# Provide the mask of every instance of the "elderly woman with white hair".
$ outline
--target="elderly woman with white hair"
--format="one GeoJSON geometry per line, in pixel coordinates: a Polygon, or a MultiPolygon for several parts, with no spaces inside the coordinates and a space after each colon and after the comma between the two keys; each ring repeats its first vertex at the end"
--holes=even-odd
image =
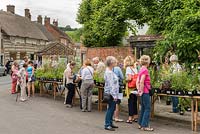
{"type": "Polygon", "coordinates": [[[106,59],[106,65],[107,67],[104,76],[105,84],[104,89],[104,93],[110,94],[112,99],[111,98],[108,102],[108,106],[105,118],[105,130],[114,131],[116,130],[113,128],[118,128],[117,126],[113,125],[113,119],[112,121],[113,116],[116,106],[116,102],[118,98],[119,92],[119,80],[115,73],[113,71],[113,67],[115,67],[117,63],[117,62],[116,58],[112,56],[108,56],[106,59]]]}
{"type": "MultiPolygon", "coordinates": [[[[182,69],[178,62],[178,57],[176,55],[172,55],[170,58],[171,65],[170,68],[170,72],[174,74],[175,73],[180,72],[182,69]]],[[[173,95],[172,100],[172,112],[174,113],[178,113],[179,112],[179,108],[178,107],[179,101],[178,97],[174,97],[173,95]]]]}

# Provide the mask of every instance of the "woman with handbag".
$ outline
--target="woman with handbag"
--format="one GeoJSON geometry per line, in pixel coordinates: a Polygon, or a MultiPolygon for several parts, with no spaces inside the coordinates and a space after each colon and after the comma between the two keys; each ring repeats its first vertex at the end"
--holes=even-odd
{"type": "Polygon", "coordinates": [[[17,62],[18,61],[14,61],[14,62],[11,68],[11,73],[12,85],[11,94],[15,94],[16,93],[16,89],[18,77],[17,75],[18,71],[18,66],[19,66],[17,62]]]}
{"type": "Polygon", "coordinates": [[[124,64],[126,68],[126,79],[127,81],[126,92],[128,99],[128,106],[129,116],[127,121],[125,122],[131,124],[132,124],[133,121],[137,122],[138,115],[138,111],[137,104],[138,103],[137,99],[137,95],[133,93],[133,92],[137,90],[136,88],[136,84],[138,73],[138,71],[135,64],[134,65],[134,60],[131,56],[127,56],[124,61],[124,64]]]}
{"type": "MultiPolygon", "coordinates": [[[[117,76],[119,80],[119,93],[123,93],[122,88],[121,88],[123,85],[124,76],[120,67],[119,66],[115,66],[113,69],[113,71],[117,76]]],[[[114,114],[114,118],[112,119],[116,122],[123,122],[124,120],[119,118],[120,107],[121,99],[118,99],[116,102],[116,108],[114,114]]]]}
{"type": "Polygon", "coordinates": [[[81,72],[81,76],[82,82],[81,87],[81,91],[82,107],[82,112],[91,112],[92,106],[92,90],[94,86],[94,82],[93,77],[94,70],[91,66],[91,64],[90,60],[86,60],[84,64],[85,65],[82,71],[81,72]]]}
{"type": "Polygon", "coordinates": [[[34,74],[35,68],[34,70],[33,62],[31,61],[29,61],[28,64],[27,70],[26,70],[28,74],[28,97],[32,96],[31,95],[31,91],[32,91],[32,95],[34,98],[35,88],[35,84],[34,86],[35,78],[34,74]]]}
{"type": "MultiPolygon", "coordinates": [[[[67,108],[72,108],[73,104],[72,106],[72,101],[75,94],[75,86],[74,81],[75,75],[73,74],[73,70],[75,67],[76,63],[74,62],[70,62],[70,63],[65,70],[63,75],[63,79],[64,83],[63,82],[64,86],[69,90],[65,90],[65,98],[64,105],[65,103],[67,108]]],[[[80,77],[76,78],[79,79],[79,78],[80,77]]]]}
{"type": "Polygon", "coordinates": [[[116,102],[118,98],[119,92],[119,82],[118,78],[114,72],[112,71],[114,66],[116,66],[117,62],[116,58],[112,56],[108,56],[106,59],[106,65],[107,67],[104,76],[105,83],[104,90],[104,96],[107,95],[111,96],[110,97],[108,101],[107,100],[108,106],[105,118],[105,130],[114,131],[115,131],[115,128],[119,128],[113,124],[113,120],[112,120],[116,106],[116,102]]]}
{"type": "Polygon", "coordinates": [[[149,95],[151,88],[150,81],[150,77],[148,69],[148,67],[150,63],[150,57],[146,55],[142,55],[140,59],[140,63],[142,66],[138,74],[137,85],[138,90],[138,94],[141,98],[141,110],[139,119],[138,123],[139,125],[139,129],[143,130],[144,131],[153,131],[154,129],[149,126],[150,114],[151,105],[150,98],[150,93],[149,95]]]}

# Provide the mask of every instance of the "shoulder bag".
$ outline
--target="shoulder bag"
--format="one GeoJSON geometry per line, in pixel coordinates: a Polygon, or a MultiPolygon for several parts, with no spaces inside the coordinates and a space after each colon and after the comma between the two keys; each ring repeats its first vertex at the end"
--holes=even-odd
{"type": "Polygon", "coordinates": [[[138,75],[139,74],[137,74],[133,71],[131,67],[130,68],[134,74],[135,75],[129,74],[129,77],[131,77],[131,79],[128,83],[128,88],[136,88],[136,83],[138,75]]]}
{"type": "Polygon", "coordinates": [[[113,98],[111,94],[109,93],[105,93],[103,94],[103,98],[102,102],[104,103],[108,103],[108,102],[113,100],[113,98]]]}

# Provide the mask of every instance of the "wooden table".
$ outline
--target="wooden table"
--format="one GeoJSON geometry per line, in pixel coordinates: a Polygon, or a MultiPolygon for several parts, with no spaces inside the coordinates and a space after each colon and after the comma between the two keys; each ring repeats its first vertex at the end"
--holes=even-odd
{"type": "MultiPolygon", "coordinates": [[[[62,82],[52,81],[45,81],[39,80],[40,92],[40,96],[42,96],[44,91],[44,87],[46,87],[44,85],[48,83],[53,85],[53,96],[55,101],[56,97],[56,91],[57,93],[57,90],[60,95],[61,96],[62,96],[66,89],[65,90],[66,86],[61,92],[58,88],[58,86],[64,84],[62,82]]],[[[77,93],[80,99],[80,91],[78,90],[78,86],[76,82],[75,90],[75,94],[73,98],[73,105],[75,105],[76,95],[77,93]]]]}
{"type": "Polygon", "coordinates": [[[98,88],[98,111],[100,111],[101,112],[103,108],[103,106],[107,106],[107,104],[106,103],[102,103],[104,90],[104,87],[98,86],[95,87],[98,88]]]}
{"type": "Polygon", "coordinates": [[[156,101],[158,96],[167,96],[171,97],[169,96],[173,97],[171,96],[182,98],[187,98],[191,99],[191,125],[192,131],[197,131],[197,126],[200,122],[200,116],[198,114],[198,103],[200,100],[200,96],[184,96],[174,95],[160,94],[156,94],[152,96],[151,99],[151,106],[152,104],[151,112],[151,117],[154,117],[154,109],[155,101],[156,101]]]}
{"type": "Polygon", "coordinates": [[[39,81],[40,92],[40,96],[42,96],[44,91],[44,85],[48,83],[53,85],[53,96],[55,101],[56,97],[56,93],[57,91],[61,94],[59,95],[62,95],[63,91],[61,93],[58,89],[58,86],[62,84],[62,82],[52,81],[47,81],[39,80],[38,83],[39,81]]]}

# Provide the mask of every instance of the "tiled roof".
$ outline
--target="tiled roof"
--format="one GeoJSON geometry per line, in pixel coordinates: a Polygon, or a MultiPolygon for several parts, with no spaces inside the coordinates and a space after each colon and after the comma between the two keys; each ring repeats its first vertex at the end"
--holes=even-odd
{"type": "Polygon", "coordinates": [[[154,41],[163,39],[164,38],[160,35],[140,35],[136,36],[130,36],[129,41],[130,42],[135,42],[138,41],[136,42],[141,41],[154,41]]]}
{"type": "Polygon", "coordinates": [[[16,14],[9,13],[4,11],[0,11],[0,25],[2,29],[7,35],[12,36],[26,37],[28,38],[37,39],[48,40],[47,38],[35,24],[35,23],[30,21],[29,19],[16,14]]]}
{"type": "Polygon", "coordinates": [[[35,24],[43,33],[46,37],[47,37],[48,41],[55,41],[56,40],[51,33],[47,30],[45,26],[37,22],[35,22],[35,24]]]}
{"type": "Polygon", "coordinates": [[[55,30],[60,34],[60,37],[67,39],[71,42],[72,42],[71,38],[65,33],[56,26],[55,26],[51,24],[51,27],[55,30]]]}
{"type": "Polygon", "coordinates": [[[72,55],[74,54],[74,50],[68,46],[62,43],[58,42],[52,42],[48,44],[47,45],[43,50],[42,50],[38,52],[39,54],[44,55],[72,55]]]}

